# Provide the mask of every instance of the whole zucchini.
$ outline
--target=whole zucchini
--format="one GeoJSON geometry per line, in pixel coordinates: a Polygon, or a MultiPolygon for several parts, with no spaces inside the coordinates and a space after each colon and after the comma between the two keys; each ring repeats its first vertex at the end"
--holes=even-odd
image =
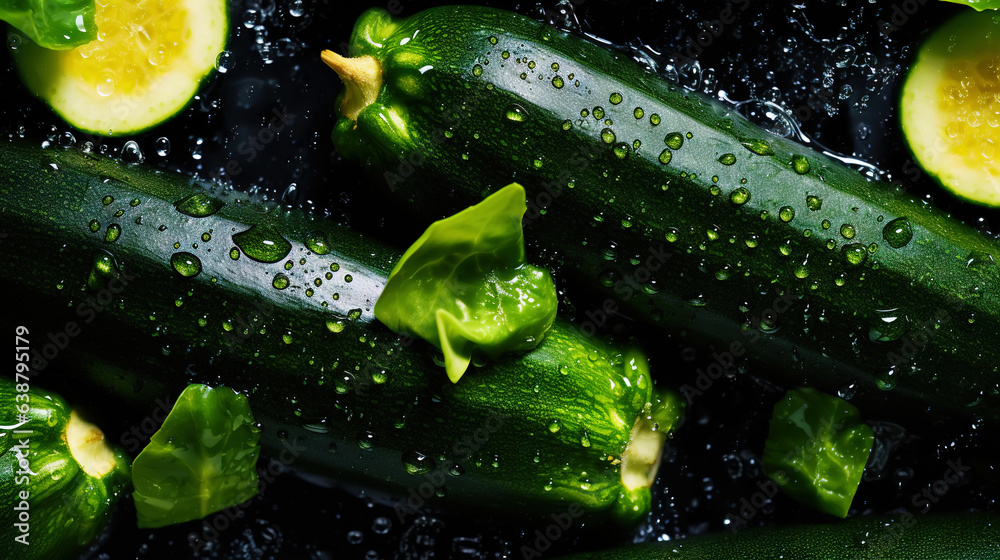
{"type": "Polygon", "coordinates": [[[79,365],[114,398],[153,410],[155,400],[174,398],[189,382],[220,383],[246,393],[261,430],[261,449],[293,467],[401,496],[401,516],[430,501],[475,503],[504,511],[545,514],[575,503],[583,510],[608,510],[629,521],[649,510],[651,485],[666,435],[678,419],[682,407],[675,396],[656,393],[640,353],[612,353],[595,339],[581,336],[559,321],[535,350],[478,365],[453,385],[429,345],[397,336],[373,318],[372,308],[399,253],[302,211],[260,202],[231,191],[212,193],[192,178],[71,150],[42,149],[4,141],[0,146],[0,211],[9,233],[3,244],[10,268],[3,281],[8,292],[22,294],[14,304],[14,316],[51,317],[45,346],[33,353],[32,369],[47,372],[48,363],[79,365]]]}
{"type": "Polygon", "coordinates": [[[955,513],[920,516],[905,512],[886,516],[862,517],[831,524],[804,525],[758,528],[732,533],[699,536],[672,542],[662,542],[570,556],[566,560],[600,559],[605,560],[847,560],[984,560],[997,558],[1000,553],[1000,517],[993,513],[955,513]]]}
{"type": "MultiPolygon", "coordinates": [[[[121,494],[129,484],[130,472],[124,449],[109,446],[100,429],[85,420],[58,395],[32,386],[25,369],[17,368],[18,375],[0,379],[0,501],[4,506],[0,531],[0,556],[7,558],[52,560],[78,557],[101,533],[111,518],[121,494]]],[[[26,327],[15,329],[16,345],[23,348],[40,339],[26,327]]],[[[19,349],[16,353],[17,363],[27,365],[28,354],[19,349]]]]}
{"type": "Polygon", "coordinates": [[[358,20],[350,42],[350,59],[325,50],[322,57],[348,84],[335,103],[340,115],[332,137],[341,155],[361,161],[375,181],[430,220],[477,201],[514,179],[525,186],[530,201],[526,234],[536,242],[533,259],[598,290],[605,302],[580,312],[582,329],[595,329],[609,313],[619,312],[711,348],[696,382],[683,388],[689,398],[699,397],[726,370],[733,372],[749,357],[758,374],[856,395],[857,400],[880,403],[890,394],[903,413],[997,419],[1000,315],[1000,245],[889,184],[876,183],[814,150],[754,126],[728,106],[677,86],[605,47],[514,13],[477,6],[431,8],[404,19],[393,19],[383,10],[369,10],[358,20]]]}

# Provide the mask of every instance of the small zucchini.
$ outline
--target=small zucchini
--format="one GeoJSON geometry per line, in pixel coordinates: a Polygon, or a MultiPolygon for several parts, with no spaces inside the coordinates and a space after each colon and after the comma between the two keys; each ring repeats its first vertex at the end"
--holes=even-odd
{"type": "MultiPolygon", "coordinates": [[[[359,18],[349,44],[350,59],[325,50],[322,57],[348,83],[335,105],[339,113],[332,140],[340,155],[360,161],[377,184],[429,221],[473,203],[516,178],[529,194],[527,236],[535,241],[529,258],[575,285],[587,285],[605,301],[594,309],[611,308],[666,333],[679,333],[724,358],[702,368],[708,385],[749,358],[750,372],[790,384],[813,386],[833,394],[850,387],[856,403],[867,403],[900,416],[937,420],[946,416],[1000,420],[997,390],[1000,347],[994,343],[1000,324],[1000,244],[888,184],[872,183],[855,171],[799,143],[767,133],[721,103],[674,85],[605,46],[514,13],[474,5],[432,8],[401,20],[375,8],[359,18]]],[[[694,399],[707,388],[701,377],[683,392],[694,399]]]]}
{"type": "MultiPolygon", "coordinates": [[[[244,392],[261,430],[261,451],[302,470],[421,501],[464,503],[527,515],[561,511],[571,502],[588,511],[605,510],[628,522],[650,510],[650,489],[667,433],[676,425],[682,408],[675,394],[655,391],[642,354],[613,352],[558,320],[535,350],[477,363],[454,385],[445,375],[439,353],[428,345],[395,334],[373,318],[373,306],[399,253],[309,214],[220,189],[213,193],[188,177],[69,150],[44,150],[6,141],[0,145],[0,211],[9,233],[3,244],[10,272],[3,279],[5,289],[20,294],[12,313],[51,318],[54,341],[66,335],[65,348],[49,361],[80,363],[91,381],[117,400],[152,409],[154,399],[174,395],[190,383],[202,380],[244,392]]],[[[44,370],[46,357],[38,355],[32,367],[44,370]]]]}
{"type": "MultiPolygon", "coordinates": [[[[78,557],[101,533],[111,518],[121,494],[130,483],[130,470],[124,450],[109,445],[100,429],[85,420],[67,405],[59,395],[39,389],[26,381],[17,383],[5,376],[0,382],[0,502],[4,505],[0,520],[0,556],[7,558],[48,560],[78,557]]],[[[34,333],[20,332],[24,340],[37,340],[34,333]]]]}

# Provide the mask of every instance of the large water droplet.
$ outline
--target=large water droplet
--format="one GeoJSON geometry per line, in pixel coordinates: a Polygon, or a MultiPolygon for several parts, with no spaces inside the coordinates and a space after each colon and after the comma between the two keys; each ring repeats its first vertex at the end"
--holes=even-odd
{"type": "Polygon", "coordinates": [[[913,232],[910,222],[904,217],[900,217],[890,221],[886,225],[883,229],[883,238],[892,248],[901,248],[908,244],[912,238],[913,232]]]}
{"type": "Polygon", "coordinates": [[[415,451],[409,451],[403,454],[402,461],[407,472],[412,475],[418,475],[427,473],[431,471],[435,468],[435,461],[430,457],[422,453],[415,451]]]}
{"type": "Polygon", "coordinates": [[[219,211],[226,203],[206,193],[196,193],[175,203],[175,208],[180,212],[188,216],[199,218],[210,216],[219,211]]]}
{"type": "Polygon", "coordinates": [[[173,268],[177,273],[184,277],[193,277],[198,275],[202,270],[202,265],[200,259],[196,256],[187,252],[177,252],[172,255],[170,261],[173,268]]]}
{"type": "Polygon", "coordinates": [[[292,247],[290,242],[283,237],[270,226],[253,226],[249,229],[232,235],[233,242],[245,254],[253,260],[264,263],[275,263],[286,257],[290,252],[292,247]]]}
{"type": "Polygon", "coordinates": [[[506,109],[505,114],[507,119],[513,122],[523,122],[527,120],[528,116],[527,110],[518,105],[511,105],[506,109]]]}

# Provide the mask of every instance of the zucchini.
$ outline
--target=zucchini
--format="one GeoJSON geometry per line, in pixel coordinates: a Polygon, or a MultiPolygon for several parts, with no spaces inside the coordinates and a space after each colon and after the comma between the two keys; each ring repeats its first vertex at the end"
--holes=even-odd
{"type": "Polygon", "coordinates": [[[682,410],[676,395],[656,392],[641,353],[614,351],[558,322],[534,351],[474,365],[456,385],[448,380],[436,350],[396,334],[374,319],[372,308],[399,253],[309,214],[220,189],[213,192],[188,177],[71,150],[37,149],[14,142],[0,145],[0,211],[10,233],[4,241],[10,271],[3,287],[24,295],[15,305],[14,316],[52,317],[48,338],[54,347],[39,349],[31,366],[39,372],[51,362],[79,364],[91,381],[116,399],[151,410],[155,399],[171,398],[192,382],[222,384],[246,394],[261,431],[261,451],[298,469],[403,497],[401,516],[425,503],[470,503],[523,514],[562,513],[570,502],[587,511],[604,510],[627,522],[650,510],[650,490],[664,440],[682,410]]]}
{"type": "Polygon", "coordinates": [[[531,262],[552,267],[561,278],[592,287],[604,302],[580,312],[580,329],[593,331],[614,311],[709,350],[694,382],[681,388],[689,399],[699,398],[726,372],[749,371],[778,381],[855,394],[853,399],[911,419],[1000,419],[998,388],[1000,313],[1000,245],[889,184],[876,183],[814,150],[754,126],[728,106],[668,82],[604,46],[514,13],[482,7],[434,7],[404,19],[393,19],[383,10],[369,10],[357,21],[349,46],[350,59],[325,50],[322,57],[348,83],[335,104],[340,115],[331,138],[340,155],[359,161],[377,184],[428,221],[477,201],[514,179],[527,189],[529,205],[526,228],[531,262]]]}
{"type": "Polygon", "coordinates": [[[566,560],[600,559],[605,560],[777,560],[784,559],[807,560],[981,560],[997,558],[1000,553],[1000,516],[992,513],[963,513],[935,514],[918,517],[908,511],[888,516],[862,517],[831,524],[786,526],[759,528],[732,533],[699,536],[677,541],[641,545],[570,556],[566,560]]]}
{"type": "Polygon", "coordinates": [[[19,46],[11,51],[19,74],[30,91],[43,100],[69,124],[83,131],[101,136],[130,134],[148,129],[170,118],[187,106],[200,87],[203,80],[215,70],[218,57],[225,47],[229,36],[228,3],[222,0],[139,0],[135,2],[97,2],[94,18],[100,37],[70,50],[51,50],[38,45],[26,37],[8,40],[19,46]]]}
{"type": "MultiPolygon", "coordinates": [[[[0,530],[0,555],[5,558],[44,559],[74,558],[95,541],[111,518],[121,494],[129,484],[130,472],[124,449],[107,444],[103,432],[69,407],[59,395],[37,388],[22,373],[17,384],[9,376],[0,380],[0,500],[4,505],[0,530]]],[[[37,340],[36,334],[23,327],[15,335],[28,342],[37,340]]],[[[27,355],[18,350],[18,363],[27,364],[27,355]]]]}
{"type": "Polygon", "coordinates": [[[993,9],[982,12],[963,10],[933,33],[922,46],[907,76],[900,98],[900,122],[910,149],[922,168],[953,193],[968,200],[988,206],[1000,206],[1000,116],[1000,103],[996,96],[1000,88],[1000,24],[993,9]]]}

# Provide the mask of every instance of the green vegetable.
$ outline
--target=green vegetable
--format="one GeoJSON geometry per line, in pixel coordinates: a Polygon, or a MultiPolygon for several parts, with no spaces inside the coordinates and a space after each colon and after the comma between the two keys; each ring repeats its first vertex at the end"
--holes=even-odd
{"type": "Polygon", "coordinates": [[[95,14],[96,8],[94,0],[0,0],[0,18],[27,35],[35,44],[47,49],[70,49],[97,39],[97,26],[95,22],[95,14]]]}
{"type": "Polygon", "coordinates": [[[677,425],[683,407],[675,393],[655,391],[641,354],[613,351],[558,319],[542,342],[529,353],[503,355],[485,366],[475,362],[458,384],[447,381],[437,350],[427,344],[397,335],[375,319],[371,310],[399,253],[314,216],[219,188],[212,192],[191,178],[69,150],[41,149],[4,141],[0,146],[0,214],[5,225],[6,274],[0,276],[0,287],[16,294],[8,312],[37,318],[39,328],[68,337],[64,349],[34,357],[33,368],[44,370],[48,362],[81,367],[80,376],[118,402],[150,411],[156,402],[203,378],[245,393],[260,428],[261,452],[293,468],[403,497],[397,507],[404,518],[425,507],[462,503],[523,516],[565,512],[571,502],[588,512],[604,511],[628,522],[649,511],[650,489],[667,434],[677,425]]]}
{"type": "Polygon", "coordinates": [[[180,0],[169,2],[157,0],[134,0],[127,2],[100,2],[92,18],[101,30],[101,38],[68,50],[55,51],[43,48],[26,38],[11,53],[19,74],[29,90],[45,102],[69,124],[83,131],[101,136],[129,134],[146,130],[167,120],[183,110],[199,90],[204,80],[214,72],[220,54],[224,49],[229,36],[228,3],[223,0],[180,0]]]}
{"type": "Polygon", "coordinates": [[[1000,134],[996,95],[1000,88],[1000,18],[994,10],[979,12],[969,10],[961,12],[936,30],[922,45],[904,83],[900,100],[900,120],[909,146],[920,166],[953,193],[970,201],[989,206],[1000,206],[1000,134]]]}
{"type": "Polygon", "coordinates": [[[762,459],[763,467],[770,477],[786,492],[801,502],[841,518],[846,517],[859,484],[874,441],[874,434],[871,428],[862,422],[857,409],[842,399],[828,395],[811,388],[799,388],[788,392],[775,406],[762,459]]]}
{"type": "Polygon", "coordinates": [[[257,468],[259,433],[245,396],[224,387],[213,388],[205,385],[192,384],[183,391],[163,423],[133,463],[134,496],[139,527],[153,528],[206,517],[210,514],[241,503],[257,495],[257,468]]]}
{"type": "Polygon", "coordinates": [[[418,336],[443,350],[447,375],[452,382],[457,382],[467,369],[475,350],[494,358],[505,352],[523,352],[535,347],[551,327],[557,312],[557,296],[554,283],[548,271],[526,264],[521,219],[526,209],[523,187],[513,183],[476,205],[431,225],[421,238],[406,251],[391,273],[374,309],[375,316],[395,332],[418,336]]]}
{"type": "Polygon", "coordinates": [[[942,0],[948,2],[970,6],[977,11],[992,10],[1000,9],[1000,1],[996,0],[942,0]]]}
{"type": "MultiPolygon", "coordinates": [[[[48,560],[78,557],[101,533],[113,514],[118,499],[129,483],[129,467],[123,450],[109,446],[101,431],[67,406],[60,396],[40,389],[18,368],[17,383],[7,376],[0,380],[0,501],[4,506],[0,519],[0,557],[7,558],[48,560]]],[[[19,328],[17,346],[27,347],[40,341],[40,332],[19,328]]],[[[27,364],[28,354],[19,349],[16,358],[18,364],[27,364]]]]}
{"type": "Polygon", "coordinates": [[[1000,516],[992,513],[954,513],[917,516],[908,511],[888,516],[862,517],[830,524],[772,527],[749,529],[735,533],[699,536],[677,541],[638,545],[566,557],[565,560],[815,560],[982,560],[995,559],[1000,552],[1000,516]]]}
{"type": "MultiPolygon", "coordinates": [[[[1000,346],[993,343],[1000,328],[1000,245],[889,184],[873,183],[855,171],[807,147],[754,126],[728,106],[677,86],[636,65],[629,56],[514,13],[473,6],[432,8],[403,19],[393,19],[383,10],[367,11],[358,21],[349,44],[351,59],[327,52],[322,56],[349,84],[334,106],[341,112],[332,137],[339,154],[359,161],[388,194],[428,221],[470,205],[515,179],[527,192],[528,261],[554,270],[569,289],[585,285],[605,301],[598,305],[665,333],[685,333],[685,344],[698,344],[706,358],[696,382],[681,388],[691,400],[716,389],[724,371],[747,371],[787,384],[812,386],[833,394],[851,385],[855,403],[882,407],[888,415],[1000,420],[1000,398],[994,390],[1000,366],[1000,346]]],[[[581,329],[594,330],[602,325],[584,320],[594,309],[580,309],[581,329]]]]}

